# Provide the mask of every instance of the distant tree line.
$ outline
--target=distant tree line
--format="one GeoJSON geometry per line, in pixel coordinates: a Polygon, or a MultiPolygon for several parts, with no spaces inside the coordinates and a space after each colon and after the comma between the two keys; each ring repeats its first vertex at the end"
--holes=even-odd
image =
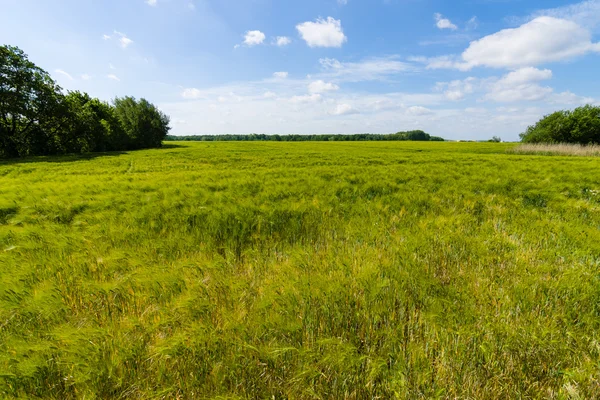
{"type": "Polygon", "coordinates": [[[300,135],[296,134],[292,135],[241,134],[213,135],[175,136],[169,135],[164,139],[168,141],[273,141],[292,142],[315,141],[444,141],[443,138],[432,136],[421,130],[402,132],[391,134],[329,134],[307,135],[300,135]]]}
{"type": "Polygon", "coordinates": [[[7,157],[128,150],[159,147],[169,131],[169,118],[152,104],[144,99],[138,100],[132,97],[116,98],[111,105],[78,91],[64,93],[48,73],[31,62],[23,51],[16,47],[8,46],[0,46],[0,156],[7,157]]]}
{"type": "Polygon", "coordinates": [[[526,131],[520,135],[523,143],[572,143],[585,145],[592,144],[600,144],[600,107],[591,105],[587,105],[573,110],[565,110],[556,112],[546,116],[534,125],[528,127],[526,131]]]}

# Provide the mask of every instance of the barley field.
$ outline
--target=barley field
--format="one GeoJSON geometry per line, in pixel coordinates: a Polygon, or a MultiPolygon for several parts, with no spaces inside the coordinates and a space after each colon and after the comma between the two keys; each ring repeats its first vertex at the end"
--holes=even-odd
{"type": "Polygon", "coordinates": [[[374,142],[292,143],[178,143],[156,150],[0,162],[0,398],[13,399],[587,399],[600,398],[600,159],[593,157],[555,157],[510,154],[511,144],[374,142]]]}

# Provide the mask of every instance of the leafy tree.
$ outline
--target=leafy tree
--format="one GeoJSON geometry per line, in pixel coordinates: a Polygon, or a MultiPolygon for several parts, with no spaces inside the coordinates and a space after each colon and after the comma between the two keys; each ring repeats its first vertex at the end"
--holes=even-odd
{"type": "Polygon", "coordinates": [[[42,154],[51,153],[55,145],[56,112],[61,100],[60,88],[51,78],[48,73],[31,62],[23,51],[16,47],[8,46],[0,46],[0,153],[10,157],[26,155],[32,153],[42,154]]]}
{"type": "Polygon", "coordinates": [[[488,142],[495,143],[501,143],[502,141],[502,139],[501,138],[497,136],[493,136],[488,142]]]}
{"type": "Polygon", "coordinates": [[[142,99],[138,101],[132,97],[125,97],[114,99],[115,114],[123,129],[128,141],[128,148],[135,149],[157,147],[161,147],[163,141],[168,134],[170,129],[169,124],[169,117],[167,116],[146,100],[142,99]]]}
{"type": "Polygon", "coordinates": [[[596,107],[589,105],[578,108],[572,111],[558,111],[546,116],[534,125],[528,127],[526,131],[520,135],[523,142],[528,143],[566,143],[593,144],[600,143],[600,107],[596,107]]]}
{"type": "Polygon", "coordinates": [[[64,95],[59,87],[46,72],[30,61],[25,53],[16,47],[2,46],[0,50],[0,156],[13,157],[32,155],[75,153],[160,147],[169,130],[169,118],[145,99],[138,101],[131,97],[115,100],[114,106],[77,91],[64,95]]]}

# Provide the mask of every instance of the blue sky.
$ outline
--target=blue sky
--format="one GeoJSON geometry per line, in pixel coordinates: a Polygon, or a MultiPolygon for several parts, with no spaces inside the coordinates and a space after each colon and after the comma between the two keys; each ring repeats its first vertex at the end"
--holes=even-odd
{"type": "Polygon", "coordinates": [[[506,140],[517,140],[519,133],[542,116],[557,109],[573,108],[586,103],[600,104],[598,69],[600,58],[600,0],[577,2],[550,0],[470,0],[466,1],[410,0],[59,0],[0,0],[4,20],[0,26],[0,43],[19,46],[67,90],[82,90],[107,101],[122,94],[148,98],[172,117],[172,134],[269,133],[386,133],[417,128],[450,139],[487,139],[496,134],[506,140]]]}

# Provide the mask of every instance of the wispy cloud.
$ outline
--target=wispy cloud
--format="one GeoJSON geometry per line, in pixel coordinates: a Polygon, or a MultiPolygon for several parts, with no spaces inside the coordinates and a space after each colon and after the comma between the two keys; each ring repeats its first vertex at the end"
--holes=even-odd
{"type": "Polygon", "coordinates": [[[61,69],[56,69],[55,72],[56,73],[63,76],[72,81],[75,79],[68,73],[61,69]]]}

